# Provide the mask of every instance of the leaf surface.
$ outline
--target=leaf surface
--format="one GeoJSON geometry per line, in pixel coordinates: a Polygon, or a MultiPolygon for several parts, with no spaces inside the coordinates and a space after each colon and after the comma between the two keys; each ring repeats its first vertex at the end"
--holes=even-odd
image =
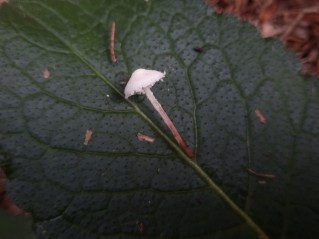
{"type": "Polygon", "coordinates": [[[9,194],[19,206],[32,213],[34,220],[34,228],[39,238],[130,238],[134,237],[157,238],[201,238],[214,236],[218,238],[255,238],[255,234],[207,185],[200,174],[186,163],[169,131],[145,97],[139,96],[126,101],[123,97],[123,82],[137,67],[166,71],[165,81],[153,87],[154,94],[168,113],[188,145],[196,152],[198,166],[212,179],[273,238],[313,238],[318,235],[319,189],[317,185],[319,132],[318,80],[299,76],[297,59],[277,42],[261,39],[254,28],[226,15],[215,15],[203,1],[117,1],[58,1],[54,0],[36,1],[12,1],[0,9],[1,148],[3,164],[10,180],[8,187],[9,194]],[[118,63],[113,65],[109,53],[109,36],[112,21],[116,21],[115,50],[118,63]],[[275,175],[276,179],[259,178],[249,173],[246,168],[275,175]],[[140,142],[135,135],[139,132],[155,138],[155,143],[140,142]],[[254,112],[258,108],[267,121],[262,125],[254,112]],[[85,133],[89,128],[93,133],[88,145],[84,145],[85,133]],[[203,52],[194,51],[199,46],[203,52]]]}

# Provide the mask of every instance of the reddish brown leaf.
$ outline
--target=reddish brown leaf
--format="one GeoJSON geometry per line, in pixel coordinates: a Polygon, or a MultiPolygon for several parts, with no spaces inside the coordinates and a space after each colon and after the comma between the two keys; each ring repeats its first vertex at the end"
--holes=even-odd
{"type": "Polygon", "coordinates": [[[0,7],[2,4],[9,3],[9,0],[0,0],[0,7]]]}
{"type": "Polygon", "coordinates": [[[232,14],[244,20],[248,21],[257,27],[261,33],[262,37],[275,37],[284,43],[287,47],[296,52],[297,56],[300,58],[303,65],[303,72],[310,75],[319,76],[319,49],[318,45],[319,39],[319,0],[292,0],[288,1],[280,0],[258,0],[254,1],[246,0],[209,0],[209,2],[216,12],[220,13],[224,12],[232,14]]]}

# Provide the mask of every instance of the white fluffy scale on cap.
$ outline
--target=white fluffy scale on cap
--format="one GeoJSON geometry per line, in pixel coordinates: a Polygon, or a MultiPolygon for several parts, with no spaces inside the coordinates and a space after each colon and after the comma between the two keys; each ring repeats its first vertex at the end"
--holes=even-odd
{"type": "Polygon", "coordinates": [[[158,81],[162,80],[165,76],[165,70],[163,73],[159,71],[154,70],[140,69],[136,69],[132,74],[124,90],[125,98],[127,98],[135,94],[145,94],[143,88],[147,87],[151,87],[158,81]]]}

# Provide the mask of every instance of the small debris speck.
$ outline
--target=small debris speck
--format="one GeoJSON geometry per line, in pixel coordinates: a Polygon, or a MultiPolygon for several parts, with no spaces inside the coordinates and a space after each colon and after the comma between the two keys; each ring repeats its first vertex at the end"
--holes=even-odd
{"type": "Polygon", "coordinates": [[[43,76],[43,78],[48,79],[50,76],[50,71],[47,69],[45,69],[42,74],[43,76]]]}
{"type": "Polygon", "coordinates": [[[257,108],[255,111],[255,113],[261,124],[266,124],[266,119],[265,118],[259,109],[257,108]]]}
{"type": "Polygon", "coordinates": [[[267,182],[264,180],[259,180],[258,183],[262,185],[265,185],[267,182]]]}
{"type": "Polygon", "coordinates": [[[144,232],[145,228],[145,226],[143,222],[136,221],[136,224],[138,228],[139,232],[142,232],[140,233],[144,232]]]}
{"type": "Polygon", "coordinates": [[[272,174],[260,173],[258,173],[253,170],[249,168],[246,168],[247,171],[251,174],[257,177],[262,177],[272,179],[274,179],[276,176],[272,174]]]}
{"type": "Polygon", "coordinates": [[[193,50],[198,53],[201,53],[205,50],[203,48],[199,47],[194,47],[193,50]]]}
{"type": "Polygon", "coordinates": [[[84,145],[88,145],[89,142],[92,137],[93,132],[92,131],[87,129],[86,132],[85,136],[84,145]]]}
{"type": "Polygon", "coordinates": [[[155,139],[145,135],[139,132],[138,131],[137,136],[138,140],[140,141],[144,141],[152,143],[156,140],[155,139]]]}
{"type": "Polygon", "coordinates": [[[116,27],[114,20],[112,23],[110,38],[110,52],[112,61],[115,65],[117,62],[117,60],[115,55],[114,46],[115,31],[115,27],[116,27]]]}

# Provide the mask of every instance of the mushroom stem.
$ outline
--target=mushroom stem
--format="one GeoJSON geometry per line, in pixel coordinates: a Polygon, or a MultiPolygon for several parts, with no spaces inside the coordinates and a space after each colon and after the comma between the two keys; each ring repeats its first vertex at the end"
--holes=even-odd
{"type": "Polygon", "coordinates": [[[191,159],[194,159],[195,157],[194,153],[190,150],[178,132],[172,121],[170,119],[164,110],[161,105],[157,100],[153,94],[153,93],[150,88],[151,87],[144,87],[143,90],[144,90],[147,97],[151,103],[158,113],[159,113],[166,124],[171,131],[174,137],[180,146],[191,159]]]}

